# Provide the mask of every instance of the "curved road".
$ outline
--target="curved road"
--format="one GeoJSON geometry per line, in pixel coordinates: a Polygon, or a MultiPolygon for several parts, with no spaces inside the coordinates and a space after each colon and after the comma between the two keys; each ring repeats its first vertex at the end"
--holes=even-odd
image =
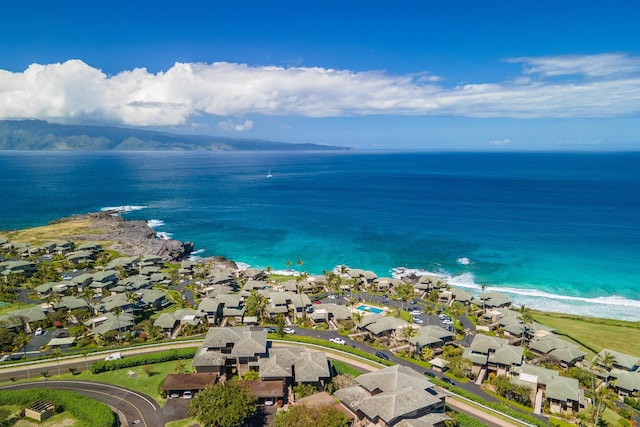
{"type": "Polygon", "coordinates": [[[47,388],[73,391],[104,403],[109,406],[120,415],[120,419],[123,426],[157,427],[165,424],[162,408],[151,398],[142,394],[112,385],[102,383],[83,381],[73,381],[51,380],[0,387],[0,390],[13,390],[35,388],[47,388]]]}

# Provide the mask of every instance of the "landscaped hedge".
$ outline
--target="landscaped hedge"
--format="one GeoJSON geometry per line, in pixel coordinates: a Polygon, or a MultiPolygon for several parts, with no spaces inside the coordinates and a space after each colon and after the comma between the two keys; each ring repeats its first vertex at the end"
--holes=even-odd
{"type": "Polygon", "coordinates": [[[99,361],[92,363],[90,370],[94,374],[121,369],[144,365],[148,365],[183,359],[190,359],[194,357],[198,348],[182,348],[163,351],[155,353],[145,354],[127,357],[121,359],[109,361],[99,361]]]}
{"type": "Polygon", "coordinates": [[[74,392],[62,390],[35,388],[37,389],[19,390],[10,390],[0,391],[0,405],[11,405],[26,406],[40,400],[44,400],[52,402],[57,406],[70,413],[88,427],[115,427],[118,423],[115,415],[106,404],[97,401],[74,392]]]}

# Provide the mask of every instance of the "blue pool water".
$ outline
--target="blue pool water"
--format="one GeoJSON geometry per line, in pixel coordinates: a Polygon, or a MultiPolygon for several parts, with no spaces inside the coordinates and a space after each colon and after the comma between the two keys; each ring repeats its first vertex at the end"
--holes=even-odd
{"type": "Polygon", "coordinates": [[[384,312],[384,311],[385,310],[374,307],[366,305],[363,304],[356,307],[357,310],[369,312],[377,314],[384,312]]]}

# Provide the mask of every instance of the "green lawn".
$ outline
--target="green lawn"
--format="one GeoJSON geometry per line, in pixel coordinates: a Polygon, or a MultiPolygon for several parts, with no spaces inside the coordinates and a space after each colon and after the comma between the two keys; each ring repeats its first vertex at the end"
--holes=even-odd
{"type": "Polygon", "coordinates": [[[354,367],[343,362],[335,360],[331,360],[333,365],[336,370],[337,374],[345,374],[352,375],[353,377],[357,377],[363,373],[354,367]]]}
{"type": "MultiPolygon", "coordinates": [[[[84,371],[73,376],[69,373],[64,373],[59,378],[56,374],[57,370],[50,371],[51,376],[50,379],[57,379],[61,378],[66,379],[94,381],[112,384],[130,389],[147,395],[155,399],[163,407],[167,400],[161,397],[159,391],[160,386],[168,373],[173,373],[176,366],[181,361],[171,361],[158,364],[152,365],[151,376],[144,372],[144,366],[140,366],[124,369],[95,374],[84,371]]],[[[189,361],[186,361],[186,367],[190,368],[189,361]]]]}
{"type": "Polygon", "coordinates": [[[573,339],[591,354],[592,351],[598,352],[605,348],[633,355],[640,355],[640,322],[630,322],[617,320],[593,318],[561,314],[534,312],[533,316],[536,321],[546,326],[554,328],[557,332],[573,339]]]}
{"type": "Polygon", "coordinates": [[[188,418],[184,419],[171,422],[165,424],[165,427],[189,427],[193,425],[198,425],[197,421],[193,418],[188,418]]]}

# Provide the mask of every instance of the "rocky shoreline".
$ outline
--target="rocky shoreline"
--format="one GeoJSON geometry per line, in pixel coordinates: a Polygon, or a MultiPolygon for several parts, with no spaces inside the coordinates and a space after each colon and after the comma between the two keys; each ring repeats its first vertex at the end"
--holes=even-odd
{"type": "Polygon", "coordinates": [[[89,213],[59,219],[50,223],[55,224],[77,221],[89,221],[89,233],[77,235],[59,237],[71,240],[100,241],[110,241],[109,248],[132,256],[145,255],[156,255],[162,257],[163,261],[172,262],[185,260],[194,251],[194,242],[183,242],[178,240],[158,238],[155,231],[143,220],[127,220],[121,217],[119,211],[115,210],[89,213]]]}

